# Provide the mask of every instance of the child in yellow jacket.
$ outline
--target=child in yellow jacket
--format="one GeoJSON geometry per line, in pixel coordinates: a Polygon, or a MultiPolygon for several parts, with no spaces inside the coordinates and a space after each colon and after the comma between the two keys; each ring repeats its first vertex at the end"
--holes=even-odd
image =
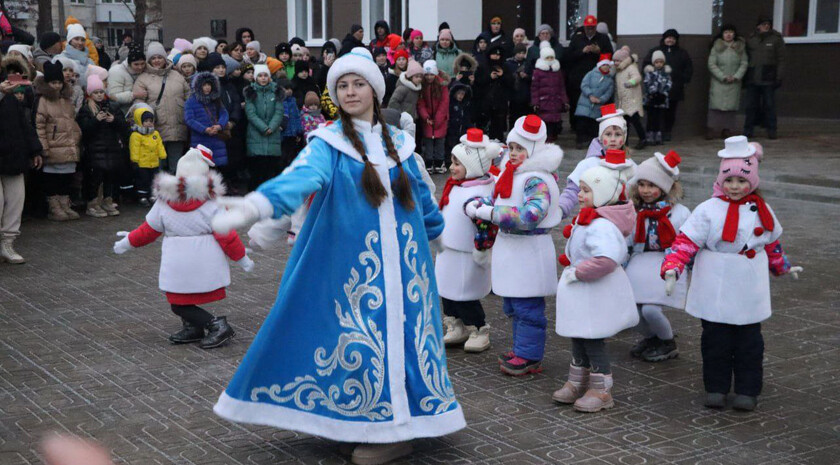
{"type": "Polygon", "coordinates": [[[160,160],[166,159],[166,154],[161,136],[155,128],[155,114],[150,108],[142,107],[134,110],[134,123],[129,143],[131,161],[135,167],[135,184],[140,204],[144,206],[149,206],[152,181],[160,165],[160,160]]]}

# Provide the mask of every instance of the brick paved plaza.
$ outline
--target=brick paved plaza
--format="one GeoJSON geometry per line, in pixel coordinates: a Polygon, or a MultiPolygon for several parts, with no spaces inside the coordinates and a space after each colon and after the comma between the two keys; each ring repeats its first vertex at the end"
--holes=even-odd
{"type": "MultiPolygon", "coordinates": [[[[763,326],[766,345],[764,392],[756,412],[713,411],[703,407],[698,321],[681,312],[670,312],[681,352],[680,358],[656,365],[631,359],[627,351],[638,336],[631,330],[608,342],[614,366],[616,408],[606,412],[586,415],[554,404],[549,395],[563,383],[569,360],[568,342],[553,333],[553,299],[549,299],[549,336],[544,373],[517,379],[501,375],[495,355],[510,346],[509,326],[501,310],[501,299],[492,295],[484,301],[492,331],[493,350],[475,356],[448,350],[450,374],[469,427],[444,438],[415,441],[415,453],[405,463],[751,464],[834,464],[840,462],[840,284],[836,264],[840,257],[835,227],[840,224],[840,166],[835,135],[800,133],[799,138],[765,142],[766,161],[762,165],[762,188],[784,227],[782,241],[793,263],[806,267],[800,280],[774,279],[772,285],[774,316],[763,326]]],[[[29,261],[20,267],[0,263],[0,465],[38,464],[37,443],[48,432],[59,431],[96,439],[111,450],[117,464],[209,464],[346,463],[336,444],[316,437],[270,428],[233,424],[214,416],[212,409],[271,307],[288,251],[252,253],[257,269],[250,276],[235,268],[228,299],[206,307],[216,314],[227,315],[239,334],[228,347],[204,352],[195,345],[171,346],[165,338],[180,325],[157,286],[160,244],[116,256],[111,251],[115,231],[132,229],[142,221],[144,209],[127,205],[120,217],[59,224],[41,220],[26,220],[17,248],[29,261]]],[[[688,206],[692,208],[709,195],[722,143],[693,139],[673,145],[683,156],[688,206]]],[[[566,175],[584,153],[569,149],[561,169],[566,175]]],[[[638,162],[653,154],[649,149],[633,154],[638,162]]],[[[569,136],[562,137],[562,146],[571,147],[569,136]]],[[[440,187],[445,177],[435,176],[440,187]]]]}

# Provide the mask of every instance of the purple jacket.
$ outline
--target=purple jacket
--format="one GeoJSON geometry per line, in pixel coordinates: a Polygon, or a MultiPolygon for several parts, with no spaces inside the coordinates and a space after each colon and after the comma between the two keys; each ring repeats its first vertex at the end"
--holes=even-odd
{"type": "Polygon", "coordinates": [[[544,121],[554,123],[561,121],[561,114],[565,111],[565,107],[568,103],[568,98],[566,93],[564,80],[562,71],[555,72],[538,69],[534,69],[532,78],[531,89],[531,104],[539,107],[538,114],[544,121]]]}
{"type": "MultiPolygon", "coordinates": [[[[580,190],[579,186],[571,180],[567,179],[567,184],[560,196],[559,202],[564,218],[568,217],[575,209],[578,204],[578,199],[577,197],[580,190]]],[[[603,155],[603,147],[598,138],[593,138],[587,151],[585,158],[600,157],[603,155]]]]}

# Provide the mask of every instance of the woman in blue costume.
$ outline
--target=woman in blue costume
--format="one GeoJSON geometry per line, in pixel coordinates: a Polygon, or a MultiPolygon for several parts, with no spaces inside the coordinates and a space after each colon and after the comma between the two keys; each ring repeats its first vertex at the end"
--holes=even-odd
{"type": "Polygon", "coordinates": [[[357,47],[334,63],[326,77],[330,96],[339,106],[340,120],[310,133],[308,144],[285,171],[244,198],[225,198],[218,202],[228,208],[212,220],[216,231],[245,227],[259,220],[276,219],[291,215],[314,193],[306,218],[286,266],[276,302],[237,371],[213,411],[231,421],[277,426],[348,443],[360,443],[352,452],[353,463],[383,463],[411,453],[410,439],[446,435],[466,426],[462,411],[455,398],[447,369],[431,249],[443,231],[443,219],[412,155],[415,144],[410,135],[384,123],[380,108],[386,85],[368,50],[357,47]]]}

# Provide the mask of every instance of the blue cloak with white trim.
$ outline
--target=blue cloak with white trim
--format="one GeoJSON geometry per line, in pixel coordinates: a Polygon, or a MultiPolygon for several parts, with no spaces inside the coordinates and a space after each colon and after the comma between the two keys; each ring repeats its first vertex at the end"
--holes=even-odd
{"type": "Polygon", "coordinates": [[[316,193],[288,261],[273,308],[214,410],[220,416],[238,422],[261,424],[304,432],[339,441],[383,443],[449,434],[466,426],[462,411],[455,398],[447,370],[433,262],[428,243],[442,233],[444,222],[413,157],[414,140],[402,131],[388,126],[403,167],[409,176],[416,207],[409,212],[390,194],[399,172],[394,161],[387,157],[380,127],[361,122],[353,123],[389,195],[378,209],[369,205],[361,188],[363,160],[342,133],[340,122],[311,132],[309,142],[289,168],[257,189],[272,205],[275,218],[294,213],[310,194],[316,193]]]}

